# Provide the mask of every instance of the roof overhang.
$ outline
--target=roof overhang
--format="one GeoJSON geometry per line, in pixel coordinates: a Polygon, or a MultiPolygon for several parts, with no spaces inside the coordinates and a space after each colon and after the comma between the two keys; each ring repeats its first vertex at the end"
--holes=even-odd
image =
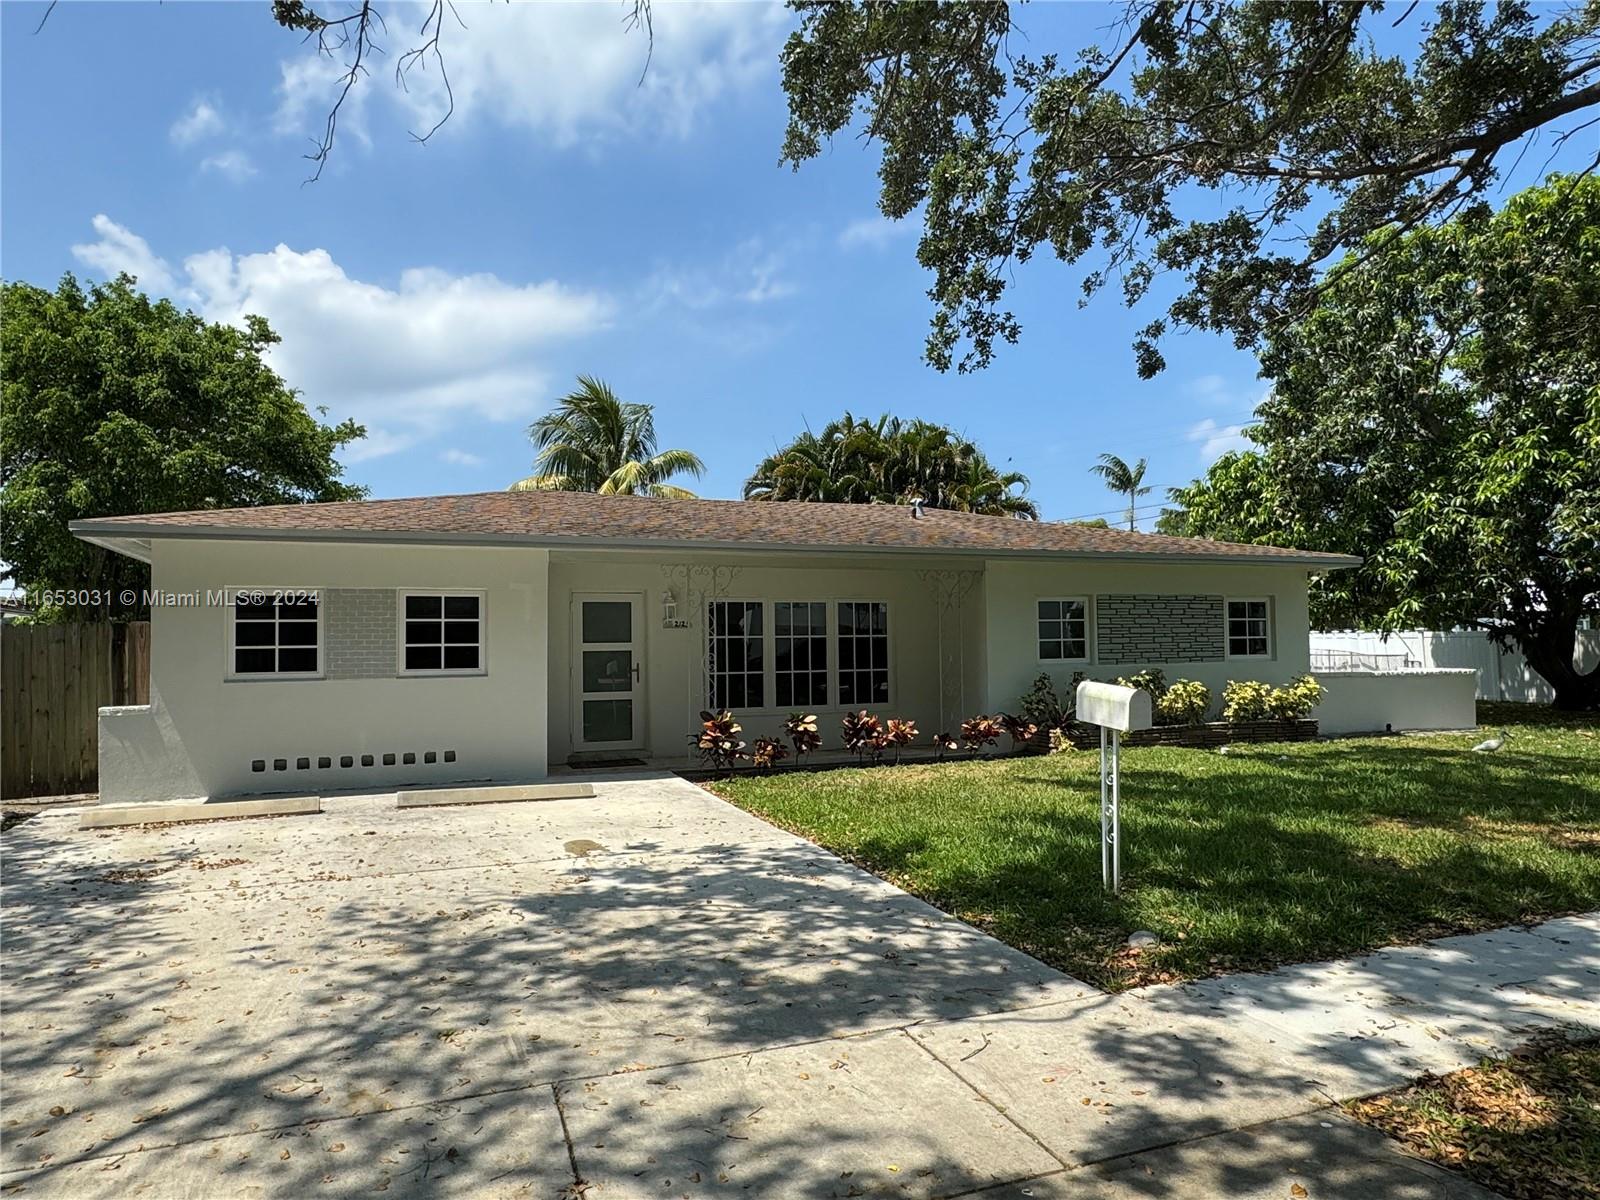
{"type": "Polygon", "coordinates": [[[131,535],[125,532],[114,534],[96,533],[80,528],[93,522],[73,521],[68,524],[69,531],[82,540],[112,551],[148,563],[152,560],[151,537],[131,535]]]}
{"type": "Polygon", "coordinates": [[[1288,557],[1196,552],[1176,554],[1151,552],[1015,550],[990,547],[842,545],[696,539],[597,538],[589,535],[522,534],[454,532],[295,530],[147,523],[119,520],[113,523],[90,519],[70,522],[68,530],[81,539],[149,563],[154,539],[404,545],[488,546],[600,551],[677,551],[731,553],[775,553],[816,555],[865,553],[921,558],[963,558],[1135,562],[1296,568],[1315,571],[1345,569],[1361,564],[1360,556],[1300,553],[1288,557]]]}

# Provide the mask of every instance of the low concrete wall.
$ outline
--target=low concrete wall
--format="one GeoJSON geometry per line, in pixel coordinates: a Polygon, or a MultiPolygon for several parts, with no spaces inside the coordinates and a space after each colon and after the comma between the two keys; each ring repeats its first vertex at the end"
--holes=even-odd
{"type": "Polygon", "coordinates": [[[1314,714],[1322,732],[1327,734],[1413,730],[1443,730],[1470,729],[1477,725],[1475,707],[1477,675],[1473,669],[1423,669],[1388,672],[1369,671],[1317,672],[1316,677],[1327,691],[1314,714]]]}
{"type": "Polygon", "coordinates": [[[131,803],[205,797],[205,791],[193,770],[176,733],[152,705],[102,707],[99,711],[99,737],[98,754],[100,803],[131,803]]]}

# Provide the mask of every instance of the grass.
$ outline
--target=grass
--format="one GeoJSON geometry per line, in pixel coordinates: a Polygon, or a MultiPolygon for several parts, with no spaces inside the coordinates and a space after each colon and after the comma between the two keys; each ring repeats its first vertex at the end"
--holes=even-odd
{"type": "Polygon", "coordinates": [[[764,776],[742,775],[709,785],[732,802],[845,856],[945,910],[1071,974],[1108,989],[1351,954],[1386,945],[1600,907],[1600,716],[1552,714],[1532,706],[1485,706],[1486,725],[1511,728],[1511,740],[1498,755],[1469,752],[1481,735],[1448,734],[1234,747],[1229,755],[1175,747],[1123,751],[1124,894],[1115,899],[1100,890],[1097,752],[764,776]],[[1155,931],[1162,944],[1141,954],[1124,947],[1129,932],[1155,931]]]}
{"type": "Polygon", "coordinates": [[[1600,1200],[1600,1040],[1575,1042],[1553,1041],[1533,1048],[1525,1055],[1483,1062],[1480,1066],[1441,1077],[1426,1077],[1413,1087],[1345,1106],[1357,1119],[1402,1141],[1412,1153],[1464,1173],[1469,1179],[1513,1200],[1600,1200]]]}

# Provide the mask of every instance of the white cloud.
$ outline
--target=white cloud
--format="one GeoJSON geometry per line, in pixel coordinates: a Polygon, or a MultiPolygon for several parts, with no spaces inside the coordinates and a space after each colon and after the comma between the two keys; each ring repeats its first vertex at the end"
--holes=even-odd
{"type": "Polygon", "coordinates": [[[439,456],[442,461],[452,465],[467,467],[477,467],[483,465],[485,460],[480,456],[457,448],[448,448],[441,452],[439,456]]]}
{"type": "Polygon", "coordinates": [[[1200,454],[1207,466],[1227,452],[1251,448],[1252,443],[1242,433],[1244,426],[1240,424],[1220,425],[1211,418],[1205,418],[1191,427],[1186,434],[1188,441],[1200,443],[1200,454]]]}
{"type": "Polygon", "coordinates": [[[846,249],[865,248],[880,249],[912,230],[912,223],[908,221],[895,221],[881,215],[850,222],[839,235],[837,244],[846,249]]]}
{"type": "Polygon", "coordinates": [[[791,256],[788,249],[772,247],[758,236],[744,240],[718,261],[692,266],[673,265],[658,267],[645,287],[645,301],[652,307],[677,306],[695,310],[704,310],[732,304],[762,305],[791,296],[798,288],[783,275],[791,256]]]}
{"type": "Polygon", "coordinates": [[[433,268],[406,269],[393,286],[352,278],[325,249],[297,251],[281,244],[269,252],[237,254],[220,247],[184,259],[181,283],[143,239],[102,215],[93,222],[100,241],[72,248],[79,259],[111,275],[122,269],[138,274],[147,290],[166,292],[211,320],[242,324],[246,314],[261,314],[284,340],[267,352],[269,362],[312,408],[326,406],[332,419],[354,418],[368,427],[368,437],[341,456],[354,463],[439,439],[462,421],[523,421],[547,404],[553,386],[547,360],[551,348],[606,327],[615,305],[603,294],[553,281],[514,283],[490,274],[457,275],[433,268]]]}
{"type": "MultiPolygon", "coordinates": [[[[652,14],[653,44],[644,31],[624,27],[629,5],[586,3],[458,7],[463,25],[448,15],[440,45],[454,100],[452,122],[463,126],[482,120],[528,130],[558,146],[593,145],[596,137],[634,131],[685,137],[709,105],[776,74],[781,42],[791,18],[780,6],[761,4],[655,4],[652,14]]],[[[343,60],[329,60],[308,46],[302,56],[284,63],[276,127],[317,137],[322,117],[335,98],[343,60]]],[[[368,95],[380,95],[399,106],[414,132],[428,131],[450,108],[437,62],[420,59],[399,89],[379,70],[357,84],[347,102],[359,130],[360,105],[368,95]]],[[[415,20],[392,17],[385,43],[392,58],[419,42],[415,20]]]]}
{"type": "Polygon", "coordinates": [[[210,156],[201,161],[201,171],[214,172],[235,183],[242,183],[257,174],[257,168],[247,153],[238,149],[232,149],[210,156]]]}
{"type": "Polygon", "coordinates": [[[354,416],[368,425],[371,445],[359,452],[363,458],[389,453],[441,432],[463,417],[503,421],[524,418],[541,405],[550,387],[539,353],[551,343],[575,338],[606,326],[613,306],[604,296],[554,282],[512,284],[490,274],[456,275],[428,267],[405,270],[394,288],[350,278],[325,249],[299,252],[281,244],[270,252],[235,256],[224,248],[193,256],[184,262],[196,303],[208,318],[238,323],[248,312],[263,315],[284,340],[270,352],[274,367],[313,404],[327,404],[336,416],[354,416]]]}
{"type": "Polygon", "coordinates": [[[86,265],[97,270],[110,280],[122,271],[135,276],[146,291],[167,292],[174,286],[170,266],[153,252],[146,240],[103,214],[93,217],[92,226],[99,239],[93,243],[76,244],[71,247],[73,255],[86,265]]]}
{"type": "Polygon", "coordinates": [[[169,134],[173,142],[181,146],[186,146],[202,139],[222,132],[226,124],[217,106],[204,99],[196,99],[188,111],[170,126],[169,134]]]}

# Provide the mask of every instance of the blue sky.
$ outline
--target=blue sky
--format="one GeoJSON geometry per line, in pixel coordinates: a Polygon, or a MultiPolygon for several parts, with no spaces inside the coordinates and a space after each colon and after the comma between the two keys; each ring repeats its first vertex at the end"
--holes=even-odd
{"type": "MultiPolygon", "coordinates": [[[[1118,503],[1087,470],[1102,451],[1147,458],[1156,491],[1202,472],[1264,392],[1251,359],[1223,339],[1196,333],[1167,343],[1168,370],[1152,382],[1136,378],[1129,342],[1155,309],[1126,310],[1111,294],[1078,308],[1080,270],[1041,259],[1021,270],[1011,302],[1024,324],[1023,340],[982,373],[941,375],[920,361],[929,310],[911,224],[891,225],[876,214],[875,153],[847,138],[796,174],[777,164],[785,116],[777,53],[793,18],[775,5],[656,6],[654,56],[641,84],[646,41],[622,28],[623,4],[459,6],[466,28],[447,23],[445,42],[458,110],[427,146],[409,138],[443,111],[435,83],[415,78],[408,94],[393,87],[393,53],[406,47],[423,10],[390,7],[389,51],[347,107],[333,160],[319,182],[306,185],[305,153],[333,97],[332,67],[272,21],[265,3],[62,3],[36,36],[43,4],[2,6],[3,275],[49,286],[67,269],[92,279],[129,268],[149,287],[221,321],[260,311],[286,339],[272,361],[309,404],[364,421],[371,436],[347,454],[348,476],[380,497],[499,489],[531,469],[525,427],[584,372],[607,379],[625,399],[652,402],[662,445],[691,447],[709,464],[701,495],[734,498],[753,465],[775,446],[844,412],[890,412],[953,424],[1030,480],[1047,519],[1113,513],[1118,503]]],[[[1077,47],[1120,7],[1039,3],[1018,17],[1031,50],[1077,47]]],[[[1549,167],[1536,148],[1510,183],[1525,186],[1549,167]]]]}

